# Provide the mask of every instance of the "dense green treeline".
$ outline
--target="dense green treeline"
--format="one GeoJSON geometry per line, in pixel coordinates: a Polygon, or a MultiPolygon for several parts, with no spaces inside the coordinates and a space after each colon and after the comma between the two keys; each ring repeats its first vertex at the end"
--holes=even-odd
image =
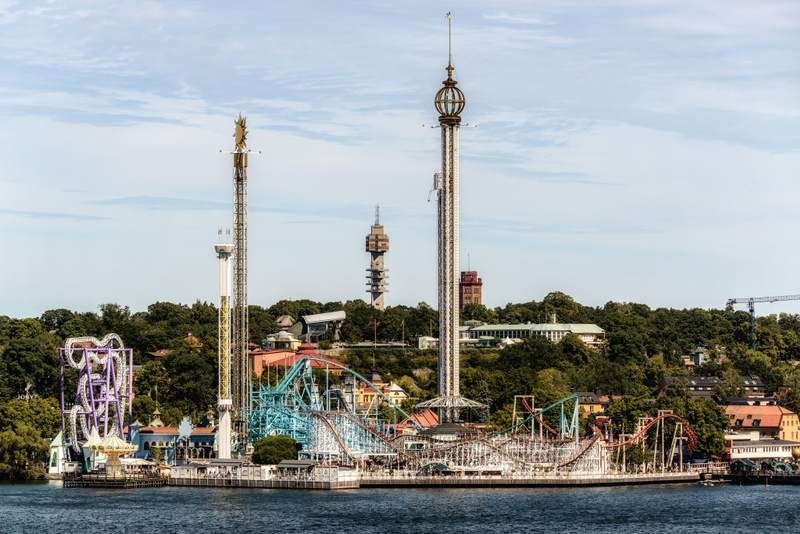
{"type": "MultiPolygon", "coordinates": [[[[492,309],[474,305],[465,308],[464,320],[476,319],[492,323],[543,322],[556,313],[559,323],[595,322],[607,331],[606,347],[592,351],[571,335],[555,345],[537,337],[501,350],[464,349],[462,357],[462,393],[492,406],[494,424],[501,428],[509,419],[514,394],[536,394],[538,406],[575,391],[593,391],[626,396],[609,410],[618,422],[635,417],[637,410],[650,411],[669,405],[700,428],[709,425],[706,453],[720,450],[719,412],[704,402],[690,400],[679,386],[662,392],[663,376],[691,373],[682,366],[681,356],[701,344],[720,360],[690,371],[696,374],[713,374],[724,379],[720,394],[733,395],[741,392],[743,375],[757,374],[763,378],[769,391],[782,391],[781,402],[793,410],[800,409],[800,371],[794,366],[800,358],[800,316],[792,315],[761,317],[757,321],[758,350],[747,348],[748,315],[743,311],[650,308],[642,304],[610,302],[602,307],[583,306],[564,293],[553,292],[540,301],[512,304],[492,309]]],[[[176,424],[185,413],[198,423],[215,404],[216,387],[217,311],[215,305],[199,301],[191,305],[159,302],[138,313],[116,304],[103,304],[97,313],[78,313],[63,309],[49,310],[37,318],[17,319],[0,316],[0,431],[14,434],[0,434],[0,456],[3,439],[11,443],[16,435],[53,437],[52,415],[58,390],[58,349],[67,337],[117,332],[133,351],[137,370],[134,416],[146,423],[157,404],[166,423],[176,424]],[[51,402],[50,407],[38,404],[42,417],[20,416],[17,421],[2,414],[22,410],[16,398],[38,397],[51,402]],[[160,357],[149,354],[167,348],[160,357]]],[[[258,343],[277,330],[275,319],[284,314],[294,316],[344,309],[348,316],[341,333],[348,342],[372,339],[375,332],[379,340],[413,342],[418,336],[438,334],[437,311],[423,302],[415,307],[395,306],[378,312],[361,300],[323,303],[285,300],[268,307],[250,306],[251,341],[258,343]]],[[[431,397],[436,389],[436,352],[397,348],[377,350],[374,358],[376,370],[403,386],[415,400],[431,397]]],[[[368,350],[354,350],[337,355],[362,374],[373,370],[373,353],[368,350]]],[[[0,457],[0,471],[10,464],[0,457]]]]}

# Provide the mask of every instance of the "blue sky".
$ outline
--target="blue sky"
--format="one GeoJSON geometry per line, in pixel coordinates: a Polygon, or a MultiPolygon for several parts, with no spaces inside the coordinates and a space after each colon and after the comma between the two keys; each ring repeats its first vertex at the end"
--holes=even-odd
{"type": "MultiPolygon", "coordinates": [[[[386,259],[392,282],[387,304],[435,303],[435,204],[426,202],[433,172],[438,168],[438,133],[432,98],[445,74],[447,37],[444,13],[453,9],[455,74],[467,98],[462,146],[462,255],[484,278],[487,305],[541,298],[551,290],[563,290],[585,304],[600,305],[609,300],[646,302],[652,306],[720,307],[728,297],[799,292],[797,235],[800,228],[800,3],[793,1],[611,1],[375,2],[188,2],[0,1],[0,243],[5,253],[0,266],[0,314],[35,315],[51,307],[93,310],[102,302],[119,302],[137,310],[156,300],[188,301],[216,299],[216,265],[212,247],[218,226],[230,226],[230,161],[219,150],[230,148],[234,116],[241,111],[249,117],[251,147],[262,151],[250,164],[250,301],[266,305],[284,297],[341,300],[366,297],[363,278],[368,259],[362,247],[377,202],[392,243],[386,259]]],[[[800,310],[800,306],[772,305],[758,311],[800,310]]]]}

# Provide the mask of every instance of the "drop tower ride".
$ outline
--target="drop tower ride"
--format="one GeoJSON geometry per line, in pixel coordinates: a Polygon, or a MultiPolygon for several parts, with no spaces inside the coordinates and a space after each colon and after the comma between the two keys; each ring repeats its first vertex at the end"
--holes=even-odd
{"type": "Polygon", "coordinates": [[[457,81],[453,78],[451,16],[448,12],[448,54],[447,77],[434,97],[434,104],[439,116],[441,139],[441,171],[434,176],[434,188],[438,194],[438,298],[439,328],[438,398],[418,404],[418,407],[438,409],[440,422],[454,422],[460,419],[461,409],[485,409],[485,405],[460,396],[459,375],[459,277],[460,273],[459,252],[459,157],[461,114],[465,106],[465,95],[457,86],[457,81]]]}

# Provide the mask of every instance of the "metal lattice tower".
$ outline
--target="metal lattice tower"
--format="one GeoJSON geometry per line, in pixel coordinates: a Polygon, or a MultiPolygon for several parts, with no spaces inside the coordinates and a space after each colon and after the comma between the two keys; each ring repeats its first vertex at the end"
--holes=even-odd
{"type": "Polygon", "coordinates": [[[245,411],[249,406],[250,384],[250,376],[248,360],[249,325],[247,291],[247,175],[248,158],[246,118],[241,115],[235,120],[235,144],[233,153],[234,209],[234,251],[233,284],[232,343],[233,355],[232,359],[233,377],[233,408],[235,420],[235,428],[242,440],[246,440],[247,435],[245,411]]]}
{"type": "Polygon", "coordinates": [[[375,212],[375,221],[371,228],[371,232],[366,237],[366,251],[370,253],[371,257],[370,266],[367,270],[367,291],[371,296],[371,304],[373,308],[383,310],[385,306],[384,299],[384,294],[388,291],[386,288],[388,275],[384,263],[384,255],[389,249],[389,236],[384,232],[384,228],[380,223],[380,208],[376,205],[375,212]]]}

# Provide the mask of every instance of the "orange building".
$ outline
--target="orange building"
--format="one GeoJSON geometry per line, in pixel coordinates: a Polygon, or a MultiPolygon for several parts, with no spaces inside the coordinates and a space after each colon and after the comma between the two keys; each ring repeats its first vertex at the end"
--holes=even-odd
{"type": "MultiPolygon", "coordinates": [[[[284,370],[292,366],[305,356],[310,356],[321,357],[315,352],[316,346],[312,344],[301,344],[296,351],[288,349],[273,349],[269,350],[257,349],[249,352],[252,372],[259,377],[268,370],[274,370],[279,369],[284,370]]],[[[341,367],[335,366],[329,366],[330,374],[338,375],[342,373],[341,367]]],[[[311,366],[317,368],[325,368],[327,364],[315,360],[311,362],[311,366]]],[[[341,362],[326,357],[325,359],[329,360],[339,365],[344,366],[341,362]]]]}

